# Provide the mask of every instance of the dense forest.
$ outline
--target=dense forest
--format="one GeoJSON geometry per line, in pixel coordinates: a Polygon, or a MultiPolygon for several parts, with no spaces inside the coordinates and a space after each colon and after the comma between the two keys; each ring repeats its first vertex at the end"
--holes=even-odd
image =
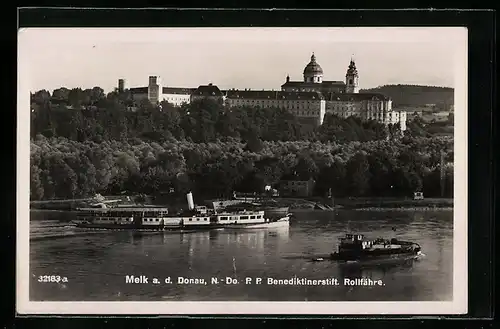
{"type": "MultiPolygon", "coordinates": [[[[123,140],[129,138],[138,138],[148,141],[163,142],[170,138],[199,142],[209,142],[227,138],[236,138],[250,141],[258,144],[258,140],[270,141],[317,140],[324,141],[366,141],[387,138],[387,130],[385,126],[374,121],[362,122],[359,118],[351,117],[344,120],[332,115],[327,117],[324,124],[319,128],[301,121],[289,112],[283,109],[245,107],[237,110],[228,109],[210,100],[202,100],[178,108],[165,101],[156,106],[145,100],[136,104],[130,100],[127,94],[110,93],[105,97],[102,90],[95,88],[91,90],[71,90],[63,92],[56,90],[52,96],[46,91],[41,91],[32,95],[31,133],[32,137],[41,134],[47,137],[64,137],[81,142],[91,140],[98,142],[106,140],[123,140]]],[[[391,132],[398,133],[398,127],[392,127],[391,132]]]]}
{"type": "Polygon", "coordinates": [[[190,190],[204,197],[229,196],[234,191],[248,192],[261,191],[266,184],[278,187],[282,179],[316,180],[315,194],[323,196],[330,188],[334,196],[410,196],[415,190],[423,190],[427,196],[439,196],[441,192],[440,165],[441,152],[445,151],[445,196],[451,196],[453,192],[453,139],[449,137],[433,137],[419,121],[409,123],[409,128],[402,137],[398,127],[386,127],[373,121],[363,122],[353,117],[342,119],[333,115],[327,116],[321,127],[306,126],[286,110],[249,108],[229,109],[207,99],[177,108],[165,102],[154,106],[147,101],[134,104],[126,94],[110,93],[106,96],[100,87],[89,90],[57,90],[51,94],[45,91],[32,94],[31,131],[31,200],[84,197],[95,193],[112,194],[123,192],[153,194],[174,190],[178,194],[190,190]]]}
{"type": "Polygon", "coordinates": [[[437,110],[449,110],[450,106],[454,104],[454,89],[447,87],[426,86],[414,85],[405,85],[399,84],[397,85],[387,85],[375,88],[360,90],[360,93],[366,92],[371,93],[380,93],[392,98],[394,107],[403,107],[401,106],[416,107],[424,106],[427,104],[435,104],[437,110]]]}

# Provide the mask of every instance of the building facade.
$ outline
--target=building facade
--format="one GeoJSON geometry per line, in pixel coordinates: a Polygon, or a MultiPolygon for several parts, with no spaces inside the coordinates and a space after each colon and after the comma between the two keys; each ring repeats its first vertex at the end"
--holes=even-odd
{"type": "MultiPolygon", "coordinates": [[[[130,92],[134,101],[140,101],[147,98],[152,103],[158,103],[163,101],[167,101],[176,106],[180,106],[186,103],[190,103],[192,93],[197,89],[194,88],[163,87],[161,79],[159,76],[150,76],[148,86],[146,87],[136,87],[128,89],[130,92]]],[[[118,91],[121,92],[125,91],[124,84],[125,86],[124,79],[118,79],[118,91]]]]}
{"type": "Polygon", "coordinates": [[[180,106],[183,104],[187,104],[191,102],[191,95],[195,89],[196,88],[183,88],[167,87],[163,87],[163,92],[162,99],[176,106],[180,106]]]}
{"type": "Polygon", "coordinates": [[[290,77],[287,75],[285,83],[281,87],[281,91],[294,92],[306,92],[335,93],[341,93],[345,91],[347,85],[342,81],[323,81],[323,70],[316,60],[314,53],[313,53],[309,62],[304,69],[303,74],[303,81],[290,81],[290,77]]]}
{"type": "MultiPolygon", "coordinates": [[[[214,84],[202,85],[197,88],[185,88],[163,87],[159,76],[150,76],[148,87],[129,88],[134,100],[147,99],[154,103],[166,101],[176,106],[206,98],[214,100],[229,107],[240,107],[247,106],[267,108],[279,108],[288,110],[298,118],[312,120],[315,124],[322,125],[325,114],[333,114],[343,118],[354,116],[366,120],[374,120],[385,125],[394,124],[399,124],[402,131],[406,130],[406,111],[392,109],[392,100],[383,94],[359,92],[359,75],[355,61],[351,59],[346,72],[344,81],[324,80],[324,73],[313,52],[308,64],[303,69],[303,81],[291,81],[288,75],[285,83],[281,85],[281,91],[262,90],[258,91],[233,89],[225,91],[221,90],[214,84]]],[[[123,92],[125,88],[125,80],[120,79],[118,83],[118,90],[123,92]]]]}
{"type": "Polygon", "coordinates": [[[316,124],[321,125],[323,121],[325,113],[325,101],[322,94],[318,92],[298,92],[276,91],[250,91],[228,90],[226,93],[226,100],[225,104],[229,107],[242,107],[247,106],[263,108],[279,108],[287,110],[299,118],[310,120],[316,124]]]}
{"type": "Polygon", "coordinates": [[[196,101],[203,99],[210,99],[215,101],[218,103],[223,104],[226,98],[226,95],[216,86],[211,83],[207,84],[209,85],[202,85],[197,88],[192,92],[191,97],[191,102],[196,101]]]}
{"type": "MultiPolygon", "coordinates": [[[[406,130],[406,113],[403,111],[392,111],[392,100],[384,95],[376,93],[359,93],[359,74],[354,60],[351,59],[346,72],[345,81],[326,81],[322,79],[324,73],[313,52],[310,61],[303,70],[303,81],[291,81],[288,75],[286,81],[281,87],[282,91],[297,92],[310,92],[314,91],[322,94],[325,104],[325,112],[319,115],[334,114],[340,117],[345,118],[352,116],[358,117],[364,120],[373,120],[386,125],[399,123],[402,131],[406,130]]],[[[317,121],[322,122],[323,118],[317,121]]]]}
{"type": "Polygon", "coordinates": [[[307,197],[312,196],[314,190],[315,182],[312,178],[309,180],[285,180],[281,181],[279,185],[280,185],[279,189],[280,195],[284,196],[307,197]]]}
{"type": "MultiPolygon", "coordinates": [[[[213,99],[219,102],[223,103],[226,96],[218,87],[212,84],[202,85],[197,88],[163,87],[160,76],[150,76],[148,86],[146,87],[136,87],[128,89],[130,92],[134,101],[140,101],[147,98],[152,103],[158,103],[163,101],[167,101],[175,106],[180,106],[184,104],[188,104],[196,100],[206,98],[213,99]]],[[[125,88],[125,79],[118,79],[118,92],[124,92],[125,88]]]]}

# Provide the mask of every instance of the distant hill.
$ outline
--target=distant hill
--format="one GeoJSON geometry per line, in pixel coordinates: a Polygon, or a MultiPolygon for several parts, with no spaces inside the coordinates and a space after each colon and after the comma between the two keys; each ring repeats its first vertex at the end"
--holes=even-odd
{"type": "Polygon", "coordinates": [[[404,107],[402,106],[417,107],[424,106],[428,104],[436,104],[436,108],[444,110],[448,110],[454,103],[454,89],[447,87],[426,86],[416,85],[403,85],[400,84],[396,85],[385,85],[380,87],[360,90],[360,93],[381,93],[393,99],[393,107],[404,107]]]}

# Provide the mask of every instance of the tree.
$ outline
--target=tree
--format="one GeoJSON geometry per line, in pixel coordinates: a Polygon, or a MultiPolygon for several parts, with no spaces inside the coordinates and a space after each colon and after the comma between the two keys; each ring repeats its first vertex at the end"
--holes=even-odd
{"type": "Polygon", "coordinates": [[[338,197],[348,195],[345,184],[346,174],[346,170],[345,166],[342,162],[337,159],[330,166],[322,168],[319,175],[316,185],[316,189],[319,195],[325,195],[331,190],[333,196],[338,197]]]}
{"type": "Polygon", "coordinates": [[[33,200],[39,200],[43,199],[44,195],[44,191],[41,179],[40,178],[42,171],[36,164],[32,164],[30,167],[30,199],[33,200]]]}
{"type": "Polygon", "coordinates": [[[45,90],[41,90],[34,93],[31,98],[31,102],[38,105],[47,105],[50,101],[51,97],[50,92],[49,92],[45,90]]]}
{"type": "Polygon", "coordinates": [[[369,188],[369,164],[366,157],[362,152],[358,152],[348,161],[347,166],[348,185],[348,189],[351,195],[356,196],[364,196],[367,192],[369,188]]]}
{"type": "Polygon", "coordinates": [[[56,89],[53,91],[51,101],[54,103],[58,104],[62,103],[64,104],[68,104],[70,90],[67,88],[61,87],[63,88],[56,89]]]}
{"type": "Polygon", "coordinates": [[[318,173],[318,168],[316,164],[311,157],[307,154],[304,154],[300,155],[296,166],[295,166],[294,170],[297,176],[300,180],[307,180],[314,179],[318,173]]]}
{"type": "Polygon", "coordinates": [[[281,165],[280,167],[280,159],[273,157],[265,157],[260,160],[255,162],[255,178],[259,180],[258,185],[262,187],[266,185],[276,186],[280,180],[284,173],[281,165]]]}

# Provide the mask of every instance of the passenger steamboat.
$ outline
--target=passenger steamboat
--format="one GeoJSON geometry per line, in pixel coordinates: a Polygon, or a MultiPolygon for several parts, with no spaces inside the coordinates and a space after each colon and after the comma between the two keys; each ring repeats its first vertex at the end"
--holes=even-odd
{"type": "Polygon", "coordinates": [[[359,261],[361,262],[373,260],[410,258],[422,255],[420,244],[417,243],[397,240],[396,238],[388,239],[379,238],[372,240],[368,239],[362,234],[347,234],[341,238],[338,247],[338,251],[331,253],[330,258],[334,260],[349,262],[354,262],[359,261]]]}
{"type": "Polygon", "coordinates": [[[109,207],[102,203],[98,207],[78,208],[76,226],[84,228],[109,229],[163,230],[205,230],[223,228],[235,229],[248,228],[261,228],[289,226],[290,214],[276,211],[272,209],[255,210],[239,209],[229,210],[225,209],[215,210],[210,210],[205,207],[195,207],[192,194],[187,193],[188,210],[174,214],[169,214],[168,208],[160,207],[137,207],[131,206],[125,207],[119,206],[109,207]]]}

